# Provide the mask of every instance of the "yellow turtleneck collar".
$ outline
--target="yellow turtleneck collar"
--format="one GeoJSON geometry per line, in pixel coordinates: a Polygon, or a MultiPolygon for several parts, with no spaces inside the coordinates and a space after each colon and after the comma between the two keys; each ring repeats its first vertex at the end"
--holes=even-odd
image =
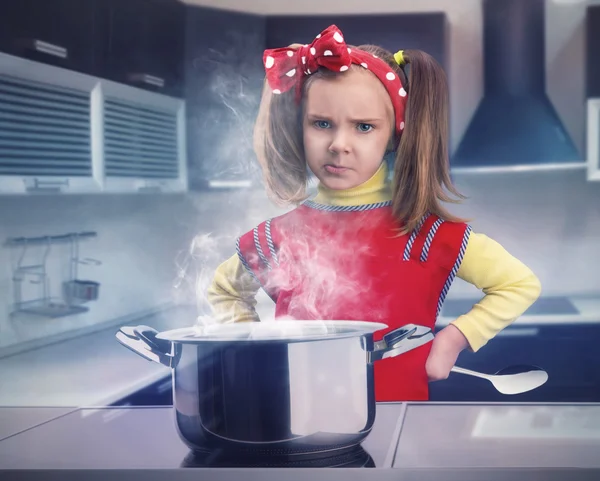
{"type": "Polygon", "coordinates": [[[372,177],[361,184],[350,189],[338,190],[330,189],[320,183],[319,182],[317,195],[312,199],[315,203],[319,204],[343,206],[351,206],[377,203],[391,200],[391,186],[387,180],[388,170],[385,160],[372,177]]]}

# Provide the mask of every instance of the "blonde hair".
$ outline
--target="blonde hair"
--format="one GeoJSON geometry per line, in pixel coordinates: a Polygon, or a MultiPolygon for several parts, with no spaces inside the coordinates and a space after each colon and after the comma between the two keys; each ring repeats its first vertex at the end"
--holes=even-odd
{"type": "MultiPolygon", "coordinates": [[[[373,45],[364,45],[357,48],[377,56],[384,61],[399,75],[408,94],[405,115],[405,128],[398,143],[396,138],[392,139],[393,145],[397,145],[392,185],[392,207],[394,216],[401,223],[401,232],[406,233],[414,230],[423,216],[430,212],[445,220],[459,222],[464,220],[450,214],[440,203],[445,202],[461,202],[450,197],[445,190],[461,199],[466,198],[453,187],[449,172],[448,133],[449,96],[445,72],[431,56],[419,50],[403,50],[403,60],[409,67],[408,81],[403,67],[399,66],[389,51],[373,45]]],[[[306,188],[308,177],[307,165],[304,157],[302,128],[303,102],[298,104],[295,99],[295,89],[274,96],[265,80],[262,97],[254,133],[254,149],[262,169],[266,188],[270,198],[280,204],[298,204],[307,198],[306,188]]],[[[302,96],[303,100],[310,85],[316,79],[340,74],[322,68],[307,78],[303,85],[302,96]]],[[[295,43],[291,48],[299,48],[295,43]]]]}

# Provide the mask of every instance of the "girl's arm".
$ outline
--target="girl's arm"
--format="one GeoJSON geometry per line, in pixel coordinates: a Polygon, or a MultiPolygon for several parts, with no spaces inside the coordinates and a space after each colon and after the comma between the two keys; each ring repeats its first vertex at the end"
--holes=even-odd
{"type": "Polygon", "coordinates": [[[497,242],[482,234],[471,233],[462,263],[458,271],[457,276],[481,289],[485,295],[469,312],[457,318],[436,335],[425,367],[430,380],[439,380],[447,378],[461,351],[469,347],[472,352],[477,351],[502,330],[511,324],[535,302],[541,293],[540,281],[528,267],[509,253],[497,242]]]}
{"type": "Polygon", "coordinates": [[[255,310],[256,304],[256,295],[261,285],[249,274],[240,261],[238,255],[234,255],[223,263],[216,269],[213,281],[207,291],[207,299],[213,310],[213,315],[218,322],[255,322],[260,320],[255,310]]]}
{"type": "Polygon", "coordinates": [[[458,271],[457,276],[481,289],[485,295],[470,311],[450,323],[460,330],[468,342],[470,349],[476,352],[499,332],[511,324],[535,302],[541,293],[541,284],[536,275],[522,262],[510,254],[497,242],[483,234],[472,233],[469,240],[462,263],[458,271]]]}

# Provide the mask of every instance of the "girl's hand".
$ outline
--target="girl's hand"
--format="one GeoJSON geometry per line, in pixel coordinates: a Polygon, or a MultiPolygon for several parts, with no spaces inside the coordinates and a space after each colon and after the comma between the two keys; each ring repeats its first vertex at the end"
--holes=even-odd
{"type": "Polygon", "coordinates": [[[435,381],[447,379],[461,351],[468,347],[468,342],[460,330],[453,325],[451,323],[437,334],[432,342],[432,347],[426,363],[426,371],[430,381],[435,381]]]}

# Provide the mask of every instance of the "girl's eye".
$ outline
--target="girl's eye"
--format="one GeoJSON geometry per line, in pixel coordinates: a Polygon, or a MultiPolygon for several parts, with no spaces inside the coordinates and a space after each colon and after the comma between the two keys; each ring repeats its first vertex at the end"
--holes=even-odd
{"type": "Polygon", "coordinates": [[[314,122],[314,125],[318,127],[318,128],[322,128],[324,129],[329,127],[329,123],[326,121],[322,120],[318,120],[314,122]]]}
{"type": "Polygon", "coordinates": [[[362,132],[369,132],[373,127],[371,124],[361,123],[358,125],[358,129],[362,132]]]}

